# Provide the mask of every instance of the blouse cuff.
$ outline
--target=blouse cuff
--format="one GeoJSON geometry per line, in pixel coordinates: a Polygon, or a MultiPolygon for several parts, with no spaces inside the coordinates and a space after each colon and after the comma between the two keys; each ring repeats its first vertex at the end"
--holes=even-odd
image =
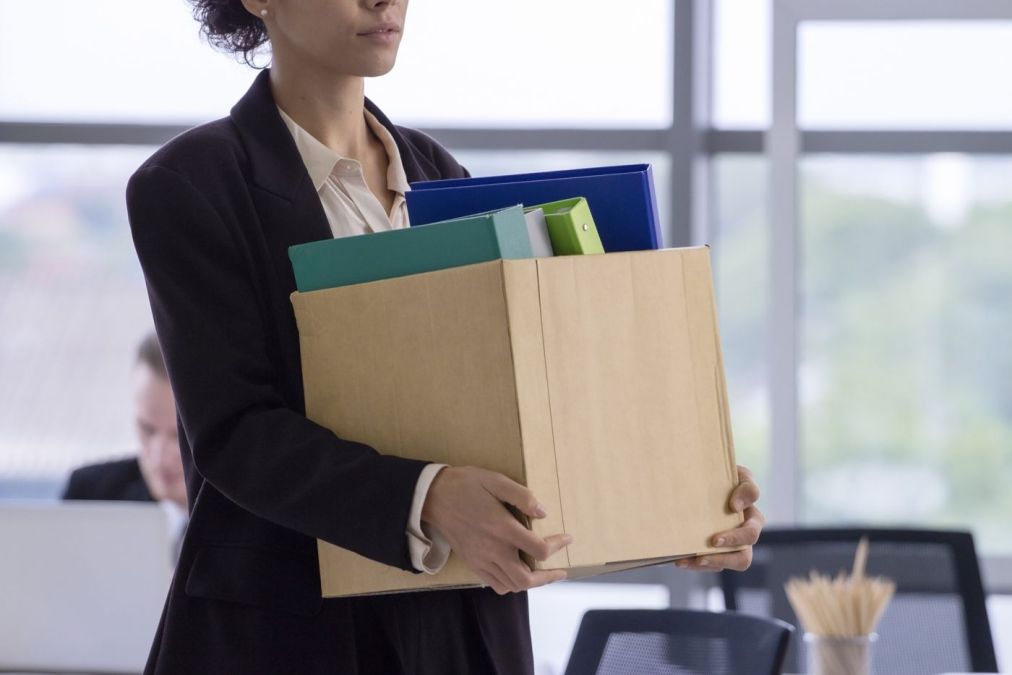
{"type": "Polygon", "coordinates": [[[451,550],[449,543],[437,529],[428,524],[422,524],[421,517],[424,503],[432,482],[441,469],[446,468],[446,464],[428,464],[421,472],[416,484],[406,532],[411,563],[416,570],[428,574],[435,574],[442,570],[448,560],[451,550]]]}

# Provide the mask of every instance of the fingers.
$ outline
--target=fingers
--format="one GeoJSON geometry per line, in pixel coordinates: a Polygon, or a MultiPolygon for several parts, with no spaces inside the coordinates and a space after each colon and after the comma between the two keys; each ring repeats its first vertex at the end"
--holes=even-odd
{"type": "Polygon", "coordinates": [[[527,530],[513,520],[512,526],[519,530],[519,536],[513,535],[522,541],[523,546],[511,545],[506,553],[489,561],[489,566],[493,568],[493,573],[499,580],[499,587],[511,592],[519,592],[565,579],[567,575],[566,570],[532,570],[519,556],[518,548],[538,560],[545,560],[572,542],[573,538],[567,534],[557,534],[543,539],[527,530]]]}
{"type": "Polygon", "coordinates": [[[511,591],[511,583],[508,577],[504,574],[500,568],[493,563],[488,565],[477,572],[480,579],[495,592],[499,595],[504,595],[511,591]]]}
{"type": "Polygon", "coordinates": [[[537,499],[531,490],[501,474],[489,471],[483,478],[482,482],[486,489],[498,499],[517,508],[526,515],[533,518],[544,518],[547,514],[545,508],[537,499]]]}
{"type": "Polygon", "coordinates": [[[745,519],[742,525],[737,528],[716,534],[712,539],[713,546],[746,546],[744,550],[693,557],[675,561],[679,568],[699,571],[719,571],[724,569],[744,571],[751,565],[753,552],[751,547],[756,544],[761,534],[762,527],[765,523],[765,517],[759,509],[750,505],[744,512],[745,519]]]}
{"type": "Polygon", "coordinates": [[[529,589],[539,587],[564,580],[568,577],[568,573],[564,570],[539,570],[531,573],[529,589]]]}
{"type": "Polygon", "coordinates": [[[547,545],[547,554],[542,558],[536,558],[537,560],[542,561],[546,560],[559,551],[573,543],[574,539],[571,535],[563,533],[550,536],[544,539],[547,545]]]}
{"type": "Polygon", "coordinates": [[[531,580],[532,572],[518,557],[516,560],[500,565],[503,574],[508,577],[510,584],[510,590],[513,592],[519,592],[527,588],[531,580]]]}
{"type": "Polygon", "coordinates": [[[756,506],[750,506],[744,511],[745,520],[739,527],[715,534],[711,539],[712,545],[717,547],[746,546],[751,546],[757,543],[766,520],[761,511],[756,506]]]}
{"type": "Polygon", "coordinates": [[[543,539],[518,523],[510,526],[510,543],[518,549],[538,561],[545,561],[560,550],[572,543],[573,539],[571,535],[565,534],[555,534],[543,539]]]}
{"type": "Polygon", "coordinates": [[[745,520],[740,527],[715,534],[711,541],[712,545],[720,547],[745,546],[743,550],[692,557],[679,560],[675,563],[679,568],[697,571],[720,571],[725,569],[737,571],[744,571],[751,565],[753,552],[752,548],[758,541],[766,518],[759,509],[749,505],[744,512],[745,520]]]}
{"type": "Polygon", "coordinates": [[[566,570],[541,570],[533,571],[518,558],[506,564],[497,566],[497,571],[503,576],[508,577],[509,591],[514,592],[520,592],[565,579],[567,575],[566,570]]]}
{"type": "Polygon", "coordinates": [[[745,571],[750,565],[752,561],[752,549],[748,548],[740,551],[718,554],[714,554],[682,559],[674,563],[680,568],[695,571],[706,571],[717,572],[722,570],[745,571]]]}
{"type": "Polygon", "coordinates": [[[751,471],[745,467],[739,465],[738,470],[739,484],[732,492],[729,502],[730,507],[736,512],[741,512],[756,502],[760,496],[760,491],[758,486],[755,482],[751,471]]]}
{"type": "Polygon", "coordinates": [[[502,474],[473,467],[465,467],[466,475],[477,481],[486,494],[474,493],[473,504],[464,504],[459,513],[474,513],[478,510],[481,516],[480,526],[462,527],[455,537],[449,537],[456,551],[467,561],[468,566],[478,574],[482,581],[498,594],[523,591],[567,578],[565,570],[532,570],[520,557],[521,551],[537,561],[544,561],[572,542],[574,538],[564,533],[542,538],[530,531],[518,519],[514,510],[532,518],[543,518],[547,515],[544,506],[539,503],[532,491],[502,474]],[[495,504],[489,504],[490,498],[495,499],[495,504]]]}
{"type": "Polygon", "coordinates": [[[732,492],[730,499],[730,507],[736,512],[741,512],[758,501],[760,495],[760,491],[756,483],[750,481],[746,481],[739,484],[732,492]]]}

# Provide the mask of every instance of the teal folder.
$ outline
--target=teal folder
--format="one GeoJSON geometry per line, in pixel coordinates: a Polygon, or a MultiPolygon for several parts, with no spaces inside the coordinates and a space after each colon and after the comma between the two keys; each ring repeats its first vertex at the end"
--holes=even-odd
{"type": "Polygon", "coordinates": [[[500,259],[520,259],[533,257],[522,205],[516,205],[505,209],[414,227],[319,241],[292,246],[289,251],[298,291],[305,292],[391,278],[500,259]]]}

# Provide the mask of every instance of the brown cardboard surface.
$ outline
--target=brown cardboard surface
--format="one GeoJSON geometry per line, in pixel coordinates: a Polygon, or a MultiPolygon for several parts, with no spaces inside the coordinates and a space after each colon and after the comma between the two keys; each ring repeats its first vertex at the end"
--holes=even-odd
{"type": "MultiPolygon", "coordinates": [[[[520,482],[524,479],[504,294],[499,261],[354,286],[293,295],[300,334],[307,416],[347,439],[368,443],[386,453],[452,464],[471,464],[499,471],[520,482]]],[[[379,564],[331,544],[320,542],[321,584],[325,596],[355,594],[409,588],[421,582],[453,586],[479,583],[460,561],[453,557],[437,580],[379,564]]]]}
{"type": "MultiPolygon", "coordinates": [[[[527,265],[503,265],[504,291],[506,295],[514,373],[517,395],[517,411],[521,429],[525,485],[535,493],[547,511],[547,517],[533,520],[530,524],[535,533],[543,537],[567,531],[557,476],[557,462],[546,366],[538,267],[531,260],[527,265]]],[[[542,568],[570,567],[568,549],[563,549],[544,562],[527,561],[531,566],[542,568]]]]}
{"type": "MultiPolygon", "coordinates": [[[[636,566],[710,550],[708,536],[742,522],[725,507],[736,476],[707,248],[695,248],[493,262],[291,296],[299,325],[308,416],[345,438],[370,444],[385,453],[459,465],[471,464],[499,471],[532,488],[550,514],[530,525],[540,536],[565,531],[574,535],[575,543],[538,567],[569,569],[574,576],[636,566]]],[[[417,575],[393,569],[321,541],[320,554],[322,593],[332,596],[476,584],[476,578],[454,557],[440,575],[417,575]]]]}
{"type": "Polygon", "coordinates": [[[736,516],[715,512],[714,505],[724,504],[734,479],[733,458],[722,437],[715,384],[716,346],[710,284],[699,268],[706,263],[706,249],[691,251],[662,251],[591,257],[572,256],[539,262],[542,313],[558,476],[566,528],[576,541],[568,548],[571,565],[597,565],[616,560],[616,550],[624,553],[621,559],[654,558],[706,550],[709,536],[738,522],[736,516]]]}

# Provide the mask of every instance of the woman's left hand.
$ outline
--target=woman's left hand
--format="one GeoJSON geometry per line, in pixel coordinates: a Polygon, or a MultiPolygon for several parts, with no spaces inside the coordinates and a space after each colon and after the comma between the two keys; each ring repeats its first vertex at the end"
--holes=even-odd
{"type": "Polygon", "coordinates": [[[698,556],[675,561],[679,568],[701,571],[720,571],[724,569],[743,571],[750,566],[752,559],[752,547],[758,540],[766,518],[754,504],[761,494],[750,470],[739,465],[738,470],[739,484],[732,492],[729,503],[733,511],[744,514],[744,522],[738,528],[718,533],[712,537],[711,542],[715,547],[734,546],[747,546],[744,550],[698,556]]]}

